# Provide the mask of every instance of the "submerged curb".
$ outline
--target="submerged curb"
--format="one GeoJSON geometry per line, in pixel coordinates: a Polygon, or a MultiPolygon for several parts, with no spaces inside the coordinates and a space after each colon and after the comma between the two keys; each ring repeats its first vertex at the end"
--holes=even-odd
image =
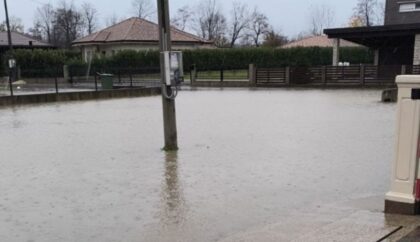
{"type": "Polygon", "coordinates": [[[13,97],[9,96],[4,96],[0,97],[0,106],[24,105],[25,104],[48,103],[56,102],[79,101],[87,100],[110,99],[116,98],[135,97],[152,96],[161,94],[161,89],[158,87],[154,87],[152,88],[132,88],[128,89],[108,90],[94,91],[72,92],[54,93],[42,94],[38,94],[18,95],[13,97]]]}

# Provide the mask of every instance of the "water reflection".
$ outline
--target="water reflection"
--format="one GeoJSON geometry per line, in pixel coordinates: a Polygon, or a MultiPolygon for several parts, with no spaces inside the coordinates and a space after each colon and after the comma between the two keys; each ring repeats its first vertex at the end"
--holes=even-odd
{"type": "Polygon", "coordinates": [[[183,222],[185,217],[186,209],[181,183],[179,177],[179,173],[178,152],[165,152],[165,167],[164,180],[162,186],[161,202],[162,202],[161,224],[166,227],[172,225],[181,225],[183,222]]]}

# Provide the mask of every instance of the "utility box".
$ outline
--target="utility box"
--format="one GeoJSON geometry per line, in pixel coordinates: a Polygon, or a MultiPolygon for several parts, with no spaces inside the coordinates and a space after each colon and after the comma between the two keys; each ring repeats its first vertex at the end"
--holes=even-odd
{"type": "Polygon", "coordinates": [[[100,76],[102,89],[105,90],[112,90],[113,88],[113,76],[112,74],[108,74],[102,73],[104,74],[99,74],[100,76]]]}
{"type": "Polygon", "coordinates": [[[160,53],[164,56],[163,57],[165,66],[166,82],[165,84],[168,86],[174,86],[172,87],[179,86],[184,80],[183,61],[183,57],[182,52],[178,51],[168,51],[160,53]]]}
{"type": "Polygon", "coordinates": [[[420,210],[420,173],[419,169],[420,153],[420,144],[419,140],[420,136],[420,76],[416,75],[398,76],[396,81],[398,86],[397,130],[396,136],[395,155],[392,167],[392,173],[391,190],[386,194],[385,209],[385,213],[392,213],[414,215],[419,214],[420,210]]]}

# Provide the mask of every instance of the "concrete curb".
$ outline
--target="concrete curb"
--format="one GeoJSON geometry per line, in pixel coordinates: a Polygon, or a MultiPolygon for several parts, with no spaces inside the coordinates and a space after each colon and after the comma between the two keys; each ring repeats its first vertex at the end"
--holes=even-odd
{"type": "Polygon", "coordinates": [[[13,97],[7,96],[0,96],[0,107],[3,106],[22,105],[27,104],[46,103],[59,102],[74,101],[91,100],[108,99],[130,97],[138,97],[159,95],[161,92],[161,88],[155,87],[153,88],[138,88],[126,89],[108,90],[94,91],[72,92],[65,92],[57,94],[56,93],[38,94],[18,95],[13,97]]]}

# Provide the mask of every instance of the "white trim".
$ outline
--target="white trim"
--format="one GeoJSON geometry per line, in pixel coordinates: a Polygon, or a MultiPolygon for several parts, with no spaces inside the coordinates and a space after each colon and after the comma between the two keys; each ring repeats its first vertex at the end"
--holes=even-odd
{"type": "Polygon", "coordinates": [[[402,2],[398,3],[399,5],[399,13],[416,12],[420,11],[420,2],[418,1],[414,1],[412,2],[402,2]]]}

